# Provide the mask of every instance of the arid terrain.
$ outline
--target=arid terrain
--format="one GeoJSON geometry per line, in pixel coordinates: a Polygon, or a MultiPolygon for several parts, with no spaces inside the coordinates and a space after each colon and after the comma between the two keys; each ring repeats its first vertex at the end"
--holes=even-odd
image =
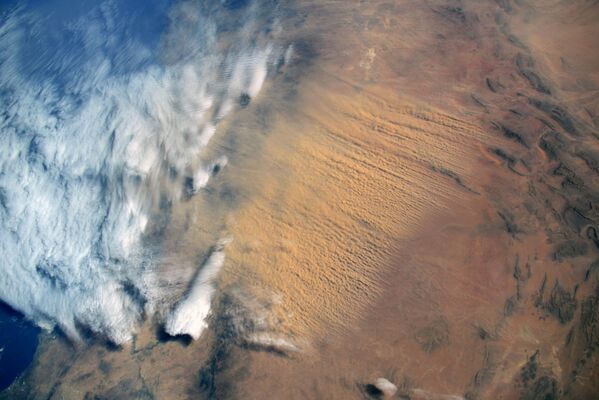
{"type": "Polygon", "coordinates": [[[225,148],[230,160],[201,195],[177,206],[165,234],[163,269],[169,273],[190,274],[185,264],[206,257],[206,249],[220,237],[231,236],[208,329],[198,341],[167,338],[161,327],[148,320],[131,345],[115,348],[98,339],[76,345],[56,333],[43,335],[34,364],[1,398],[64,399],[183,399],[187,398],[244,399],[364,399],[389,397],[372,384],[384,377],[399,387],[393,398],[418,400],[499,399],[599,399],[599,2],[588,0],[541,0],[277,1],[282,40],[292,45],[293,53],[258,96],[222,124],[208,151],[218,155],[225,148]]]}

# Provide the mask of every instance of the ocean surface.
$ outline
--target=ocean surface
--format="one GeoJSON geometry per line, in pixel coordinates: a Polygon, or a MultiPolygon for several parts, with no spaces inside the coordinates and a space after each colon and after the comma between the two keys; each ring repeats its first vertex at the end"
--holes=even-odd
{"type": "Polygon", "coordinates": [[[33,359],[38,342],[38,337],[39,329],[28,321],[20,314],[9,307],[5,304],[0,302],[0,390],[7,388],[13,381],[17,377],[25,370],[33,359]]]}
{"type": "MultiPolygon", "coordinates": [[[[173,206],[198,194],[227,163],[227,154],[208,159],[203,153],[225,116],[245,107],[259,92],[268,75],[285,62],[286,49],[276,42],[277,22],[273,17],[267,25],[257,23],[258,7],[246,1],[79,1],[12,1],[0,7],[0,183],[0,252],[3,260],[0,277],[0,299],[45,330],[57,328],[76,343],[89,333],[118,345],[129,342],[143,320],[157,315],[170,335],[200,336],[210,309],[212,281],[224,263],[223,249],[230,237],[213,244],[213,252],[191,278],[160,276],[161,236],[173,206]],[[177,288],[181,296],[173,299],[173,289],[177,288]]],[[[35,347],[36,330],[4,310],[2,316],[2,385],[6,385],[15,374],[5,373],[5,360],[21,351],[11,370],[19,371],[31,358],[35,347]]]]}

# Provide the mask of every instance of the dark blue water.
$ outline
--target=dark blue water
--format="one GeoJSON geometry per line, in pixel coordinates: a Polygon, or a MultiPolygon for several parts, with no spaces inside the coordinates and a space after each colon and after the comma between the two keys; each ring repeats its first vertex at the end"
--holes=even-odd
{"type": "Polygon", "coordinates": [[[0,301],[0,390],[7,388],[29,365],[32,361],[37,347],[38,341],[39,328],[33,325],[24,319],[22,315],[18,313],[5,304],[0,301]]]}
{"type": "Polygon", "coordinates": [[[69,83],[77,82],[82,72],[105,59],[110,60],[110,70],[112,75],[124,75],[140,70],[156,62],[154,50],[158,47],[160,35],[166,28],[168,21],[168,9],[171,4],[171,0],[132,0],[124,2],[109,2],[101,0],[82,0],[78,1],[52,0],[15,1],[16,6],[35,13],[36,17],[22,21],[25,33],[20,51],[20,65],[24,74],[32,81],[52,79],[63,96],[68,92],[69,83]],[[89,39],[92,33],[98,33],[97,39],[89,39]],[[141,47],[147,48],[147,52],[136,51],[141,47]]]}

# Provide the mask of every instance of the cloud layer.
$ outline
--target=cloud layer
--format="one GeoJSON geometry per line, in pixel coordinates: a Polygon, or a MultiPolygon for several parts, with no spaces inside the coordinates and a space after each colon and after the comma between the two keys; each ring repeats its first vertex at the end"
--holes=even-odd
{"type": "MultiPolygon", "coordinates": [[[[184,197],[187,185],[194,194],[206,185],[214,165],[225,166],[226,156],[207,164],[200,163],[201,152],[215,133],[218,122],[234,109],[241,96],[255,97],[280,53],[267,40],[260,40],[260,29],[250,16],[232,34],[234,38],[224,41],[220,38],[219,14],[195,2],[179,3],[161,17],[166,27],[160,35],[148,38],[129,33],[134,24],[147,17],[104,2],[77,16],[62,19],[20,6],[5,13],[0,24],[0,215],[0,253],[3,257],[0,278],[0,298],[41,325],[50,328],[57,325],[72,338],[78,338],[80,325],[119,344],[130,340],[140,320],[159,298],[152,294],[153,275],[160,257],[156,249],[143,245],[157,213],[184,197]]],[[[180,317],[175,316],[173,325],[181,325],[180,317]]],[[[212,257],[225,257],[217,251],[212,257]]]]}

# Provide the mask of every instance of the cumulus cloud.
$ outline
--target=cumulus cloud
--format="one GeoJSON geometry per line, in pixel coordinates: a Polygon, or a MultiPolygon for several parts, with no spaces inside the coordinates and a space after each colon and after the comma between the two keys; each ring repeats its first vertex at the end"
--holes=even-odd
{"type": "Polygon", "coordinates": [[[228,241],[222,241],[213,251],[209,257],[199,270],[184,298],[180,301],[172,312],[167,318],[165,325],[165,330],[168,334],[173,336],[182,335],[189,335],[194,339],[198,339],[203,331],[207,326],[207,318],[210,312],[212,299],[215,289],[215,280],[225,260],[224,247],[228,241]]]}
{"type": "MultiPolygon", "coordinates": [[[[216,131],[219,120],[232,110],[243,92],[256,97],[279,52],[267,41],[262,45],[243,28],[243,37],[227,47],[219,45],[218,20],[195,1],[177,4],[170,12],[168,28],[156,42],[128,35],[131,16],[108,1],[74,19],[52,22],[38,10],[18,7],[0,16],[0,215],[0,252],[3,257],[0,278],[0,298],[47,329],[57,325],[73,338],[77,338],[79,323],[119,344],[129,341],[141,319],[161,299],[151,292],[157,263],[156,250],[145,247],[142,241],[156,213],[161,195],[177,202],[185,189],[185,179],[192,179],[194,194],[206,185],[213,170],[226,166],[226,156],[206,165],[200,161],[202,151],[216,131]]],[[[201,323],[183,329],[186,304],[198,305],[198,312],[204,314],[210,288],[200,270],[197,284],[169,322],[173,332],[197,330],[201,323]]],[[[222,264],[223,252],[214,252],[214,265],[222,264]]]]}

